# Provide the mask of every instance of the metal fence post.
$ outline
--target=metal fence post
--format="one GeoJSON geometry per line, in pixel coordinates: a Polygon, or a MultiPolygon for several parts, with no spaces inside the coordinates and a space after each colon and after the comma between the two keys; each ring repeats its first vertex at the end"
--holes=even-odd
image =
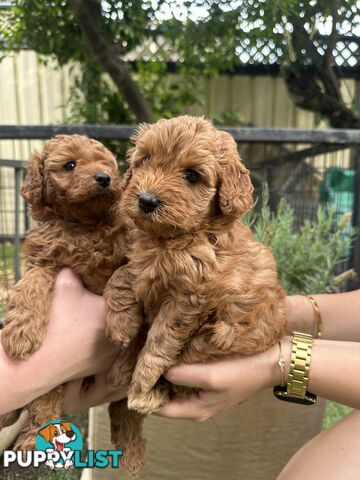
{"type": "Polygon", "coordinates": [[[14,270],[15,282],[19,281],[21,276],[20,259],[20,186],[22,182],[22,168],[17,167],[16,166],[14,170],[15,174],[15,223],[14,248],[14,270]]]}
{"type": "Polygon", "coordinates": [[[274,169],[270,167],[269,166],[266,170],[266,180],[268,188],[268,193],[269,197],[268,204],[271,212],[276,212],[277,204],[277,195],[273,185],[274,169]]]}
{"type": "Polygon", "coordinates": [[[354,165],[356,169],[355,181],[354,198],[354,205],[353,210],[352,221],[353,227],[358,231],[353,242],[352,247],[350,259],[350,265],[355,271],[357,278],[349,282],[348,289],[352,290],[360,288],[360,236],[359,232],[360,226],[360,149],[356,147],[354,154],[354,165]]]}

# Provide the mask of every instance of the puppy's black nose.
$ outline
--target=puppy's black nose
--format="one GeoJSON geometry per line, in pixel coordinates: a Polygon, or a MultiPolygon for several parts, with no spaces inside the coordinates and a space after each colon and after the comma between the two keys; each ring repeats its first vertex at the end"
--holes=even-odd
{"type": "Polygon", "coordinates": [[[71,431],[66,431],[66,435],[68,438],[72,438],[74,434],[74,432],[70,430],[71,431]]]}
{"type": "Polygon", "coordinates": [[[103,172],[99,172],[94,175],[94,178],[98,184],[105,188],[110,185],[110,176],[107,174],[103,172]]]}
{"type": "Polygon", "coordinates": [[[152,212],[153,211],[158,207],[159,203],[160,203],[158,198],[154,195],[150,193],[146,192],[139,195],[139,206],[142,211],[146,213],[152,212]]]}

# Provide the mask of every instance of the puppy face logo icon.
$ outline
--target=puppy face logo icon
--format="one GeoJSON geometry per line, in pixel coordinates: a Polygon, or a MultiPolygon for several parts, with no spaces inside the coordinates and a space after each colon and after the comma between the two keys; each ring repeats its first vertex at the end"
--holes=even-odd
{"type": "Polygon", "coordinates": [[[45,451],[48,459],[46,465],[52,469],[70,468],[74,466],[73,455],[75,450],[82,451],[82,440],[80,431],[72,423],[59,420],[55,420],[44,425],[38,432],[35,449],[45,451]]]}
{"type": "Polygon", "coordinates": [[[55,450],[62,451],[65,445],[75,440],[76,436],[75,432],[72,430],[70,422],[61,422],[57,424],[50,424],[43,428],[38,432],[45,440],[53,445],[55,450]]]}
{"type": "Polygon", "coordinates": [[[74,468],[118,468],[122,454],[122,450],[87,450],[86,454],[82,455],[83,443],[81,432],[73,423],[61,420],[52,420],[41,427],[38,432],[36,438],[36,446],[35,450],[18,451],[10,450],[4,450],[2,460],[3,467],[8,468],[12,464],[18,465],[21,468],[27,468],[32,465],[35,468],[45,465],[50,468],[56,470],[74,468]]]}

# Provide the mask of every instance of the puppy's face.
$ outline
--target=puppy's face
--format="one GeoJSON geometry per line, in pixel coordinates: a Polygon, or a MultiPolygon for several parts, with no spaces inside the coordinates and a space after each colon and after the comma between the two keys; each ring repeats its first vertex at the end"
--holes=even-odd
{"type": "Polygon", "coordinates": [[[56,424],[51,424],[45,427],[39,431],[39,434],[48,442],[53,444],[55,450],[62,450],[64,445],[75,440],[76,436],[75,432],[72,431],[71,426],[69,422],[63,422],[56,424]]]}
{"type": "Polygon", "coordinates": [[[210,230],[222,220],[224,224],[230,222],[250,208],[252,188],[247,171],[240,161],[234,140],[226,133],[217,131],[211,123],[201,118],[185,116],[169,120],[162,120],[153,125],[141,127],[135,139],[135,147],[130,153],[130,165],[122,201],[122,207],[141,229],[162,236],[170,236],[195,231],[204,228],[210,230]]]}
{"type": "Polygon", "coordinates": [[[47,142],[42,152],[33,154],[28,165],[27,175],[22,191],[24,198],[32,205],[34,213],[41,217],[41,210],[54,213],[66,218],[72,218],[81,220],[82,216],[91,215],[98,217],[104,216],[119,197],[120,185],[115,157],[101,143],[83,136],[75,135],[60,135],[47,142]]]}

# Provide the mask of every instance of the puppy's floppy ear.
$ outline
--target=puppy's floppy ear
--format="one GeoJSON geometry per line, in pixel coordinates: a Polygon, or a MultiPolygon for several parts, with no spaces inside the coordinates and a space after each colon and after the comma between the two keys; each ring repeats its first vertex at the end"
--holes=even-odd
{"type": "Polygon", "coordinates": [[[131,142],[136,143],[150,127],[150,124],[146,123],[142,123],[137,126],[135,131],[130,137],[131,142]]]}
{"type": "Polygon", "coordinates": [[[38,431],[38,434],[42,436],[47,442],[50,442],[53,436],[54,430],[55,427],[51,424],[50,424],[38,431]]]}
{"type": "MultiPolygon", "coordinates": [[[[126,158],[129,165],[127,170],[124,175],[122,187],[124,191],[129,183],[132,177],[132,165],[137,162],[134,156],[136,149],[135,145],[127,150],[126,158]]],[[[143,123],[138,125],[134,133],[130,137],[130,141],[136,144],[150,127],[150,125],[146,123],[143,123]]]]}
{"type": "Polygon", "coordinates": [[[44,151],[40,152],[35,151],[31,156],[27,164],[27,170],[25,179],[22,186],[21,192],[24,199],[33,207],[37,208],[41,206],[43,202],[44,176],[43,178],[44,163],[45,157],[44,151]]]}
{"type": "Polygon", "coordinates": [[[66,431],[72,431],[71,425],[70,422],[60,422],[60,426],[63,426],[64,427],[66,431]]]}
{"type": "Polygon", "coordinates": [[[242,163],[238,154],[236,142],[230,134],[222,131],[218,132],[220,172],[220,184],[218,193],[219,199],[219,207],[222,213],[227,216],[239,216],[244,214],[252,207],[253,203],[252,195],[253,187],[250,178],[249,171],[242,163]]]}
{"type": "Polygon", "coordinates": [[[52,217],[51,208],[45,205],[44,195],[45,193],[44,164],[46,157],[46,152],[44,148],[41,152],[34,151],[27,164],[27,173],[21,189],[21,193],[25,201],[29,203],[31,207],[31,213],[34,220],[45,221],[52,217]]]}
{"type": "Polygon", "coordinates": [[[132,177],[132,173],[131,164],[126,171],[124,175],[122,185],[122,189],[125,190],[129,183],[132,177]]]}
{"type": "Polygon", "coordinates": [[[132,160],[133,154],[135,150],[135,147],[132,147],[127,151],[126,156],[126,160],[128,164],[128,167],[124,174],[123,178],[122,179],[122,190],[126,189],[132,177],[132,160]]]}

